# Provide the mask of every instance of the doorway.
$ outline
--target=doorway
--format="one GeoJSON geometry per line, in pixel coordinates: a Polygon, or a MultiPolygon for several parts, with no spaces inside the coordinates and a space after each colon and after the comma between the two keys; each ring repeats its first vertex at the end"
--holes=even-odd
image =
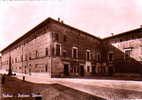
{"type": "Polygon", "coordinates": [[[113,74],[113,67],[109,67],[108,71],[110,76],[111,75],[113,74]]]}
{"type": "Polygon", "coordinates": [[[96,67],[94,66],[92,66],[92,74],[96,74],[96,67]]]}
{"type": "Polygon", "coordinates": [[[80,76],[84,76],[84,66],[82,65],[80,65],[80,76]]]}
{"type": "Polygon", "coordinates": [[[69,74],[69,65],[68,64],[64,64],[64,75],[68,76],[69,74]]]}

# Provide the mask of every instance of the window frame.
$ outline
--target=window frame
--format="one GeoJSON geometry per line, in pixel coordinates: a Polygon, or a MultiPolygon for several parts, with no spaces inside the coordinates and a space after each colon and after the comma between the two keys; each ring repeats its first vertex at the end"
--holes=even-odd
{"type": "Polygon", "coordinates": [[[77,59],[78,57],[78,48],[76,47],[72,47],[72,57],[73,59],[77,59]],[[76,50],[76,55],[74,57],[74,50],[76,50]]]}

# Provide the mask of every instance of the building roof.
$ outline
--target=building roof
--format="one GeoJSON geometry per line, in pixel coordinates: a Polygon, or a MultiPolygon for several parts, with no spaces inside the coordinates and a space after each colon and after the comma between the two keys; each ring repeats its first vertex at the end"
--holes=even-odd
{"type": "Polygon", "coordinates": [[[30,35],[31,33],[32,32],[40,28],[50,21],[52,21],[56,23],[64,26],[72,29],[76,31],[80,32],[84,34],[92,37],[96,39],[101,40],[100,38],[96,37],[95,36],[83,31],[78,29],[66,24],[60,22],[49,17],[47,19],[42,22],[41,23],[30,30],[22,36],[13,42],[5,48],[4,49],[0,51],[1,53],[7,50],[11,47],[16,44],[30,35]]]}
{"type": "Polygon", "coordinates": [[[142,30],[142,27],[138,28],[124,32],[111,36],[104,38],[103,39],[103,40],[107,40],[110,39],[124,35],[125,35],[135,32],[142,30]]]}
{"type": "Polygon", "coordinates": [[[13,42],[5,48],[4,49],[0,51],[1,53],[7,50],[14,45],[18,43],[22,40],[29,36],[31,33],[38,29],[42,27],[47,23],[51,21],[55,22],[57,24],[62,25],[66,27],[70,28],[76,31],[81,32],[81,33],[92,37],[98,40],[106,40],[110,39],[124,35],[128,34],[132,32],[136,32],[137,31],[142,30],[142,27],[128,31],[117,34],[112,36],[101,39],[102,38],[97,37],[86,32],[79,29],[75,28],[71,26],[60,22],[49,17],[48,18],[33,28],[26,33],[22,36],[13,42]]]}

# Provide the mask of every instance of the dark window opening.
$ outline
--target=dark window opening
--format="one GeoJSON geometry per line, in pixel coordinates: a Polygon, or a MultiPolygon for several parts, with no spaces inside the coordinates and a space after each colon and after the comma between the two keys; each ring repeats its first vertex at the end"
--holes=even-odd
{"type": "Polygon", "coordinates": [[[87,66],[87,72],[90,72],[90,66],[87,66]]]}
{"type": "Polygon", "coordinates": [[[58,33],[55,33],[55,40],[58,41],[59,41],[59,37],[58,33]]]}
{"type": "Polygon", "coordinates": [[[64,42],[68,41],[67,40],[67,38],[65,34],[64,36],[64,42]]]}
{"type": "Polygon", "coordinates": [[[15,58],[15,63],[17,63],[17,58],[15,58]]]}
{"type": "Polygon", "coordinates": [[[31,56],[29,56],[29,60],[31,60],[31,56]]]}
{"type": "Polygon", "coordinates": [[[77,56],[77,49],[73,48],[73,58],[75,58],[76,60],[77,56]]]}
{"type": "Polygon", "coordinates": [[[120,39],[120,42],[122,42],[122,39],[120,39]]]}
{"type": "Polygon", "coordinates": [[[36,49],[36,57],[40,56],[39,55],[38,51],[36,49]]]}
{"type": "Polygon", "coordinates": [[[91,52],[87,51],[86,56],[86,60],[89,61],[90,59],[90,53],[91,52]]]}
{"type": "Polygon", "coordinates": [[[31,60],[31,53],[29,53],[29,60],[31,60]]]}
{"type": "Polygon", "coordinates": [[[131,50],[126,50],[125,53],[125,58],[126,60],[130,58],[131,50]]]}
{"type": "Polygon", "coordinates": [[[110,53],[108,58],[110,62],[111,61],[113,60],[113,55],[114,54],[110,53]]]}
{"type": "Polygon", "coordinates": [[[45,55],[48,56],[48,48],[45,48],[45,55]]]}
{"type": "Polygon", "coordinates": [[[56,46],[56,56],[60,56],[60,51],[61,53],[60,47],[61,47],[58,43],[56,46]]]}
{"type": "Polygon", "coordinates": [[[68,64],[64,64],[64,75],[68,76],[69,74],[69,65],[68,64]]]}
{"type": "Polygon", "coordinates": [[[63,57],[66,57],[67,56],[67,52],[65,51],[63,51],[63,57]]]}

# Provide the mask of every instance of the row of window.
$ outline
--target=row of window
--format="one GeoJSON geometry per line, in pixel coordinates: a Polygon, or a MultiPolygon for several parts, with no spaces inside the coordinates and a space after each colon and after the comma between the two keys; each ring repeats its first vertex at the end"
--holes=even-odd
{"type": "MultiPolygon", "coordinates": [[[[34,58],[32,57],[31,53],[23,55],[22,55],[19,57],[11,58],[11,62],[12,64],[24,61],[31,60],[35,58],[38,58],[39,56],[40,55],[38,50],[33,51],[35,52],[34,55],[35,53],[34,58]]],[[[67,57],[67,51],[66,50],[62,50],[61,52],[62,47],[61,49],[61,44],[56,44],[55,49],[55,51],[53,51],[55,56],[60,56],[67,57]]],[[[76,59],[80,57],[78,56],[83,56],[83,53],[79,52],[77,47],[72,47],[72,58],[76,59]]],[[[85,57],[87,61],[91,60],[92,56],[93,56],[90,50],[86,50],[86,52],[85,57]]],[[[48,48],[45,48],[45,56],[49,56],[48,48]]],[[[97,55],[96,58],[97,61],[100,60],[100,55],[97,55]]],[[[6,63],[8,64],[8,60],[6,63]]]]}
{"type": "MultiPolygon", "coordinates": [[[[59,34],[57,33],[53,33],[53,38],[54,36],[53,40],[59,42],[59,34]]],[[[65,35],[63,35],[63,42],[66,42],[67,40],[67,36],[65,35]]]]}
{"type": "MultiPolygon", "coordinates": [[[[30,52],[29,55],[25,54],[26,55],[21,55],[19,60],[18,57],[12,58],[11,61],[13,65],[15,61],[16,64],[17,63],[21,61],[33,60],[31,59],[33,59],[32,55],[31,54],[30,52]]],[[[37,58],[39,57],[39,53],[38,50],[35,50],[35,57],[34,58],[37,58]]],[[[48,48],[45,48],[45,56],[48,56],[48,48]]]]}
{"type": "MultiPolygon", "coordinates": [[[[53,34],[53,40],[59,42],[61,40],[59,40],[61,35],[59,33],[53,32],[52,36],[53,34]]],[[[94,41],[94,38],[83,34],[81,34],[77,35],[83,38],[81,39],[85,39],[92,40],[94,41]]],[[[67,40],[67,36],[65,35],[63,35],[63,42],[66,42],[67,40]]]]}
{"type": "MultiPolygon", "coordinates": [[[[56,56],[61,56],[63,54],[64,57],[67,55],[67,52],[64,49],[63,52],[61,50],[63,49],[61,48],[61,44],[56,44],[56,47],[55,48],[57,48],[55,49],[55,54],[56,56]],[[62,53],[62,54],[61,53],[62,53]]],[[[72,58],[76,59],[79,58],[79,56],[80,56],[84,54],[81,54],[81,52],[80,53],[77,47],[72,47],[72,58]]],[[[91,60],[91,59],[93,55],[92,55],[91,50],[89,50],[88,49],[86,50],[86,56],[85,57],[87,61],[91,60]]],[[[96,60],[100,60],[100,55],[99,54],[97,55],[96,60]]]]}
{"type": "Polygon", "coordinates": [[[111,41],[115,43],[125,41],[129,39],[135,39],[136,38],[135,34],[130,34],[129,36],[120,38],[115,38],[111,40],[111,41]]]}

